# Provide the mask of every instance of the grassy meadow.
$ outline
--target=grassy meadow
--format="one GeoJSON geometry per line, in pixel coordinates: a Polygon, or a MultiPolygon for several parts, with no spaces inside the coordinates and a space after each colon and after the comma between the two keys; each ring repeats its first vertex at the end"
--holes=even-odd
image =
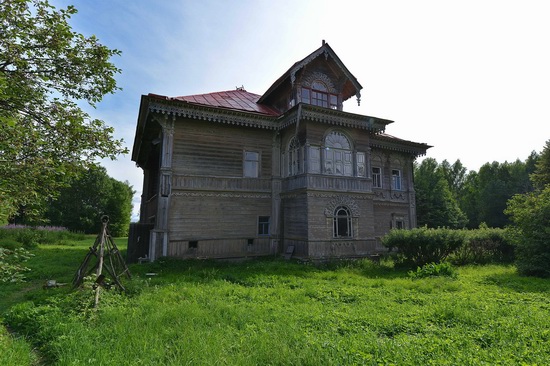
{"type": "MultiPolygon", "coordinates": [[[[458,267],[456,277],[411,278],[406,270],[395,269],[390,259],[378,265],[367,260],[349,261],[317,265],[273,258],[235,262],[161,260],[157,262],[130,266],[133,278],[124,282],[128,290],[124,295],[112,290],[102,292],[98,309],[93,309],[93,291],[87,283],[81,290],[72,290],[69,285],[51,289],[41,288],[47,279],[54,279],[60,283],[69,283],[95,238],[91,237],[84,240],[43,245],[31,250],[34,255],[25,264],[30,270],[24,283],[0,284],[0,316],[6,327],[0,328],[0,365],[359,365],[546,365],[550,359],[550,280],[519,277],[513,266],[492,265],[458,267]]],[[[125,239],[114,239],[119,248],[126,248],[125,239]]]]}

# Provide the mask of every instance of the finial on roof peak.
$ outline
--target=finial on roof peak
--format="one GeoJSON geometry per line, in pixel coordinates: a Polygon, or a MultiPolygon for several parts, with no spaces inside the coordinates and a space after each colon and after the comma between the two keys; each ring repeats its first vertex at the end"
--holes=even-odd
{"type": "Polygon", "coordinates": [[[326,43],[324,39],[322,41],[322,46],[326,45],[324,44],[326,43]]]}

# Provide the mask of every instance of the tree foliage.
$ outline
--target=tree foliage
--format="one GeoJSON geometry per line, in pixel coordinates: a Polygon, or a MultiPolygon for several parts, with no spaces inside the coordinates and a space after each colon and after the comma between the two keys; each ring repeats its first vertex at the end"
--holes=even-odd
{"type": "Polygon", "coordinates": [[[545,146],[539,158],[536,162],[536,169],[532,175],[531,174],[531,179],[536,188],[540,190],[544,189],[545,186],[550,183],[550,140],[547,140],[545,146]]]}
{"type": "Polygon", "coordinates": [[[127,236],[131,216],[133,191],[128,182],[121,182],[109,177],[104,167],[92,167],[83,171],[79,176],[72,179],[69,186],[62,188],[57,199],[52,200],[44,218],[53,225],[66,227],[70,230],[88,233],[98,233],[101,226],[100,218],[104,215],[109,215],[109,226],[111,234],[115,236],[127,236]]]}
{"type": "Polygon", "coordinates": [[[542,277],[550,277],[550,141],[547,142],[536,164],[536,170],[530,177],[536,188],[534,192],[516,195],[509,201],[505,212],[510,216],[512,223],[511,231],[516,245],[516,265],[519,273],[526,275],[532,275],[542,277]]]}
{"type": "Polygon", "coordinates": [[[466,222],[466,217],[459,207],[456,200],[451,191],[443,170],[439,166],[436,160],[432,158],[427,158],[422,161],[420,165],[414,167],[416,199],[417,221],[419,226],[426,226],[432,228],[442,227],[459,228],[463,228],[466,222]]]}
{"type": "Polygon", "coordinates": [[[37,207],[52,197],[65,180],[81,167],[89,167],[99,158],[115,158],[117,154],[127,151],[122,147],[122,141],[113,139],[113,129],[100,120],[93,119],[78,106],[77,101],[84,101],[94,107],[105,95],[117,91],[115,75],[120,72],[110,61],[111,57],[119,55],[119,51],[110,49],[100,43],[95,36],[87,37],[72,31],[68,21],[77,10],[73,7],[57,10],[46,0],[5,0],[0,3],[0,174],[0,222],[13,214],[20,205],[37,207]]]}

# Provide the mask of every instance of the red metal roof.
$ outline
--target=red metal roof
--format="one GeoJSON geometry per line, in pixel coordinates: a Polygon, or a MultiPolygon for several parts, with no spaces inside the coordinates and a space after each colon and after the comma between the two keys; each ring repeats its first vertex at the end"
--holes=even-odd
{"type": "MultiPolygon", "coordinates": [[[[277,116],[281,114],[280,112],[266,105],[258,104],[257,102],[260,97],[260,95],[248,92],[243,89],[234,90],[204,94],[186,96],[168,97],[169,100],[178,100],[201,105],[224,108],[236,110],[256,113],[273,116],[277,116]]],[[[158,96],[153,94],[149,94],[153,96],[158,96]]]]}

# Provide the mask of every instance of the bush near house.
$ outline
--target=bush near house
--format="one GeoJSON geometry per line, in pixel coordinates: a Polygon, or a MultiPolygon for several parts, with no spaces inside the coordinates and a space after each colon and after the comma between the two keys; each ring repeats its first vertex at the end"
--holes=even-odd
{"type": "Polygon", "coordinates": [[[492,228],[482,225],[479,229],[467,231],[465,243],[454,252],[448,259],[454,264],[460,265],[473,264],[502,263],[512,263],[514,260],[514,246],[512,245],[510,236],[507,230],[499,228],[492,228]]]}
{"type": "Polygon", "coordinates": [[[393,230],[382,239],[383,244],[391,250],[397,248],[397,261],[404,265],[415,266],[423,266],[430,263],[439,263],[448,259],[452,263],[460,265],[471,264],[500,263],[512,263],[514,258],[514,248],[505,229],[489,228],[485,226],[475,230],[456,230],[444,228],[433,229],[425,227],[408,230],[393,230]]]}
{"type": "Polygon", "coordinates": [[[421,266],[431,263],[439,263],[443,261],[450,255],[465,244],[468,233],[464,230],[455,230],[444,228],[433,229],[424,227],[409,230],[402,230],[394,229],[384,236],[382,240],[383,245],[387,247],[392,251],[395,247],[398,251],[398,261],[404,265],[421,266]]]}

